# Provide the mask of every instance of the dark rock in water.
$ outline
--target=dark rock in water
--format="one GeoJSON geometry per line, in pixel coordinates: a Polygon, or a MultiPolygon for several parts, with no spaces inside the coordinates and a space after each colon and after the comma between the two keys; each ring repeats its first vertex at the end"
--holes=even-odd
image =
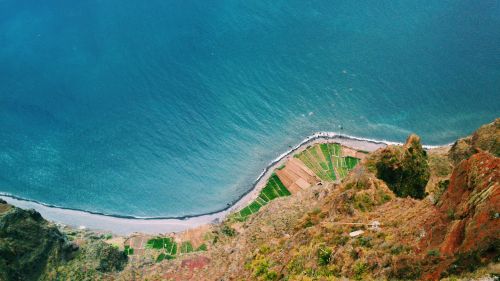
{"type": "Polygon", "coordinates": [[[71,258],[75,248],[57,228],[42,218],[41,214],[33,210],[25,210],[7,205],[3,199],[0,205],[5,212],[0,212],[0,280],[37,280],[44,272],[48,264],[55,265],[62,263],[71,258]]]}

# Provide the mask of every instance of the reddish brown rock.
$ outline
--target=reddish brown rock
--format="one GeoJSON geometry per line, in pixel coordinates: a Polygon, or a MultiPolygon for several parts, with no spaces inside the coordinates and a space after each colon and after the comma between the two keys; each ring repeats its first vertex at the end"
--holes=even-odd
{"type": "Polygon", "coordinates": [[[498,247],[500,236],[500,220],[498,216],[500,209],[500,159],[487,152],[481,152],[473,155],[468,159],[461,162],[454,170],[451,176],[449,185],[438,205],[439,214],[431,224],[446,226],[443,228],[432,228],[432,232],[428,231],[429,236],[433,235],[432,240],[427,247],[428,251],[439,249],[440,260],[431,273],[424,275],[424,279],[435,280],[439,278],[441,273],[453,266],[452,270],[460,270],[461,259],[471,259],[481,256],[481,260],[467,260],[468,266],[473,262],[487,263],[498,256],[498,247]]]}

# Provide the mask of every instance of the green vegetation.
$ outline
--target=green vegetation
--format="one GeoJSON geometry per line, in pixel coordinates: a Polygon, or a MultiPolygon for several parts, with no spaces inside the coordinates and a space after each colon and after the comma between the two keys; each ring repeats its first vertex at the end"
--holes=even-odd
{"type": "Polygon", "coordinates": [[[368,268],[368,265],[364,263],[360,262],[359,262],[354,265],[354,276],[355,280],[363,280],[363,277],[368,268]]]}
{"type": "Polygon", "coordinates": [[[276,280],[278,279],[278,275],[276,271],[269,269],[272,267],[272,263],[264,257],[264,255],[259,254],[249,263],[245,264],[245,268],[252,270],[253,274],[253,276],[257,278],[259,280],[276,280]]]}
{"type": "Polygon", "coordinates": [[[344,178],[350,170],[351,170],[359,163],[359,159],[350,156],[342,157],[342,148],[340,144],[332,143],[323,143],[311,147],[305,150],[296,156],[298,158],[321,179],[327,181],[333,181],[344,178]],[[320,152],[322,153],[318,153],[318,147],[320,152]]]}
{"type": "MultiPolygon", "coordinates": [[[[340,144],[330,143],[323,143],[308,148],[302,152],[293,156],[299,159],[321,179],[328,181],[334,181],[338,178],[341,179],[345,177],[349,171],[353,169],[359,162],[359,159],[350,156],[342,157],[341,150],[342,148],[340,144]]],[[[261,207],[265,205],[270,201],[276,198],[292,195],[283,184],[277,175],[273,174],[270,178],[267,184],[260,193],[258,198],[247,206],[234,215],[234,220],[243,221],[249,216],[259,211],[261,207]]],[[[282,169],[286,166],[280,166],[278,170],[282,169]]]]}
{"type": "Polygon", "coordinates": [[[146,247],[150,249],[165,250],[166,253],[169,254],[175,255],[177,251],[177,243],[175,243],[171,237],[159,237],[152,239],[148,240],[146,247]]]}
{"type": "Polygon", "coordinates": [[[443,194],[447,189],[449,185],[450,182],[447,178],[446,180],[442,180],[438,182],[437,187],[437,189],[434,194],[435,200],[435,204],[437,204],[441,198],[441,197],[443,194]]]}
{"type": "Polygon", "coordinates": [[[171,260],[175,258],[175,256],[163,253],[162,253],[157,257],[156,262],[160,262],[164,260],[164,259],[169,260],[171,260]]]}
{"type": "Polygon", "coordinates": [[[128,255],[133,255],[134,253],[134,249],[127,245],[126,244],[124,251],[125,254],[128,255]]]}
{"type": "MultiPolygon", "coordinates": [[[[160,262],[166,259],[167,260],[175,259],[179,250],[179,254],[185,254],[197,251],[207,251],[207,245],[205,244],[200,245],[199,247],[195,249],[190,241],[183,241],[180,245],[178,250],[177,243],[170,237],[157,237],[149,240],[148,241],[145,248],[150,249],[154,249],[160,251],[160,254],[156,257],[156,262],[160,262]]],[[[133,254],[133,249],[128,246],[125,246],[125,253],[129,255],[133,254]]],[[[226,231],[226,233],[234,235],[234,230],[229,228],[225,230],[223,228],[223,232],[226,231]]]]}
{"type": "Polygon", "coordinates": [[[358,194],[360,193],[354,195],[354,207],[362,212],[371,211],[375,205],[375,204],[372,200],[372,199],[369,194],[364,193],[358,194]]]}
{"type": "Polygon", "coordinates": [[[268,181],[267,185],[263,188],[258,198],[254,201],[248,206],[239,211],[237,219],[242,220],[254,213],[258,212],[261,207],[265,205],[270,201],[276,198],[281,197],[292,195],[288,190],[283,184],[277,175],[273,174],[268,181]]]}
{"type": "Polygon", "coordinates": [[[207,245],[204,243],[200,245],[196,250],[197,251],[207,251],[207,245]]]}
{"type": "Polygon", "coordinates": [[[236,231],[234,229],[227,225],[224,225],[221,230],[222,233],[227,236],[231,237],[235,235],[236,233],[236,231]]]}
{"type": "Polygon", "coordinates": [[[186,242],[182,242],[181,247],[180,253],[181,252],[183,254],[193,252],[193,247],[190,241],[184,241],[186,242]]]}
{"type": "Polygon", "coordinates": [[[440,254],[439,250],[435,249],[431,250],[429,250],[427,254],[429,256],[438,257],[440,254]]]}
{"type": "Polygon", "coordinates": [[[148,241],[146,245],[146,248],[150,249],[154,249],[162,251],[155,261],[159,262],[165,259],[173,259],[177,253],[177,243],[173,241],[174,240],[170,237],[159,237],[148,240],[148,241]]]}
{"type": "Polygon", "coordinates": [[[44,220],[40,214],[34,210],[24,210],[10,206],[4,201],[0,199],[0,280],[39,280],[44,271],[47,264],[58,264],[62,262],[73,255],[78,247],[74,247],[60,231],[53,225],[44,220]]]}
{"type": "Polygon", "coordinates": [[[331,260],[332,250],[327,248],[321,247],[318,251],[318,263],[320,266],[324,266],[329,264],[331,260]]]}
{"type": "Polygon", "coordinates": [[[422,147],[419,137],[411,134],[406,143],[403,147],[391,147],[385,149],[375,156],[375,164],[377,177],[385,181],[391,190],[399,197],[405,197],[409,196],[414,198],[421,199],[426,197],[425,188],[430,176],[427,153],[422,147]]]}
{"type": "Polygon", "coordinates": [[[360,159],[356,158],[350,156],[348,156],[344,158],[346,163],[347,168],[348,170],[352,170],[359,162],[359,160],[360,159]]]}

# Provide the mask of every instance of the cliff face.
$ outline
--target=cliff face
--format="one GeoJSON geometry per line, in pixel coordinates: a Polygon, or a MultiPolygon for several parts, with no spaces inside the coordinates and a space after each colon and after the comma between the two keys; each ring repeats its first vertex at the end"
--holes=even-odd
{"type": "Polygon", "coordinates": [[[0,203],[0,280],[37,280],[42,274],[46,270],[47,264],[56,265],[70,259],[76,249],[57,228],[43,219],[39,213],[33,210],[24,210],[8,205],[3,199],[0,203]]]}
{"type": "Polygon", "coordinates": [[[489,152],[496,157],[500,157],[500,118],[497,118],[494,122],[481,126],[473,135],[457,140],[453,145],[451,149],[449,154],[450,158],[456,166],[458,164],[463,160],[466,159],[481,150],[489,152]]]}
{"type": "Polygon", "coordinates": [[[81,235],[70,235],[80,247],[77,251],[57,229],[42,219],[37,212],[21,210],[0,202],[0,280],[124,280],[336,280],[342,278],[353,280],[436,280],[449,277],[448,281],[474,272],[500,274],[500,197],[499,118],[493,123],[483,126],[470,137],[457,141],[451,149],[445,148],[423,150],[418,137],[411,135],[404,146],[391,146],[372,153],[351,171],[340,184],[324,181],[287,197],[280,197],[265,205],[256,213],[243,220],[231,216],[220,224],[214,225],[204,238],[209,247],[208,252],[190,252],[176,259],[156,262],[146,255],[134,255],[130,264],[124,269],[127,259],[123,253],[94,237],[83,239],[81,235]]]}
{"type": "Polygon", "coordinates": [[[440,274],[454,273],[469,270],[499,259],[500,239],[500,221],[499,217],[500,207],[500,159],[487,152],[480,152],[461,162],[453,171],[448,186],[437,205],[437,215],[431,225],[437,226],[433,229],[428,227],[428,234],[431,238],[425,242],[429,251],[433,250],[439,251],[440,257],[433,272],[425,277],[431,279],[440,278],[440,274]]]}
{"type": "Polygon", "coordinates": [[[123,269],[127,262],[127,256],[121,251],[101,241],[100,237],[90,234],[78,233],[77,239],[62,232],[54,225],[43,219],[39,213],[33,210],[25,210],[11,206],[4,201],[0,199],[0,281],[49,280],[101,280],[108,272],[112,273],[123,269]],[[79,241],[73,243],[69,238],[79,241]]]}
{"type": "Polygon", "coordinates": [[[496,265],[488,271],[498,273],[500,226],[500,190],[498,147],[498,118],[494,123],[481,127],[467,143],[466,153],[459,152],[456,145],[448,152],[446,148],[424,151],[417,136],[410,136],[404,147],[389,147],[374,153],[359,165],[338,185],[330,183],[312,187],[292,196],[276,200],[262,208],[260,212],[244,222],[228,220],[212,231],[213,243],[209,252],[155,265],[153,273],[140,276],[157,281],[167,277],[176,280],[333,280],[337,278],[347,278],[351,280],[437,280],[448,276],[468,274],[491,264],[496,265]],[[182,264],[203,258],[204,264],[195,270],[182,264]],[[394,194],[402,190],[406,193],[394,194]]]}

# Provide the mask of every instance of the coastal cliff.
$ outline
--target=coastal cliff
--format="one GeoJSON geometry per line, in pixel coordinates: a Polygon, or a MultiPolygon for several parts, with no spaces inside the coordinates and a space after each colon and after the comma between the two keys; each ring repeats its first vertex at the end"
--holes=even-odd
{"type": "Polygon", "coordinates": [[[72,230],[63,230],[54,224],[47,221],[37,212],[33,210],[24,210],[10,205],[0,199],[0,281],[17,280],[93,280],[100,279],[111,272],[123,269],[127,259],[126,255],[114,247],[101,241],[101,237],[72,230]]]}
{"type": "Polygon", "coordinates": [[[313,145],[292,158],[274,174],[257,198],[248,206],[230,215],[222,222],[181,233],[164,235],[156,237],[138,234],[129,237],[109,236],[66,228],[62,231],[33,211],[25,211],[0,201],[0,280],[286,280],[476,280],[497,280],[500,273],[500,157],[500,118],[483,126],[471,136],[458,140],[450,147],[423,149],[419,136],[411,135],[403,146],[393,145],[368,153],[332,144],[313,145]]]}
{"type": "Polygon", "coordinates": [[[153,280],[395,280],[486,280],[496,280],[499,274],[500,204],[498,141],[500,135],[498,118],[493,123],[483,126],[470,137],[459,140],[452,146],[423,149],[417,135],[410,136],[405,145],[382,148],[368,155],[339,183],[324,180],[294,195],[280,198],[260,208],[259,212],[242,221],[231,217],[221,224],[214,227],[211,233],[212,243],[208,252],[191,254],[172,261],[158,263],[146,271],[135,270],[133,276],[149,277],[153,280]]]}

